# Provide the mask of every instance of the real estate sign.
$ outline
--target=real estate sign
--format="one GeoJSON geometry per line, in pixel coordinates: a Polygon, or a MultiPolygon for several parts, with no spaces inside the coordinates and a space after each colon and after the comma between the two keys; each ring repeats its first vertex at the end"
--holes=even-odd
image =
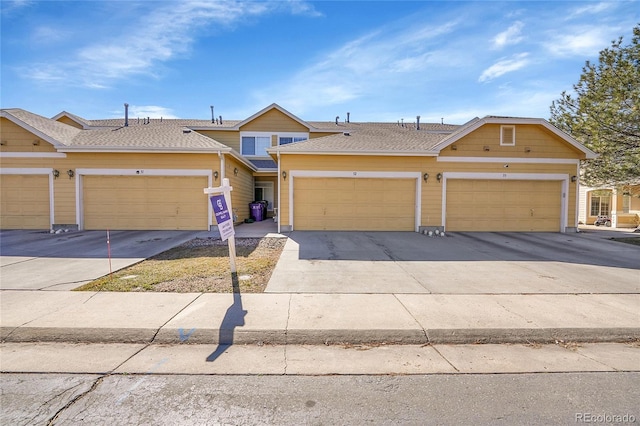
{"type": "Polygon", "coordinates": [[[233,219],[227,206],[225,198],[223,194],[215,195],[210,197],[219,231],[222,240],[224,241],[235,235],[235,232],[233,224],[233,219]]]}

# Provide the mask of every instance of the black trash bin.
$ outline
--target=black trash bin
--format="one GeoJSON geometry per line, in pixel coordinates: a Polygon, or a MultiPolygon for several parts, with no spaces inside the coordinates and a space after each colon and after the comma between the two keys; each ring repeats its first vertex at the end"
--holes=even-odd
{"type": "Polygon", "coordinates": [[[266,213],[264,206],[264,204],[259,202],[251,202],[253,203],[249,203],[250,215],[251,218],[255,221],[261,221],[265,219],[266,213]]]}

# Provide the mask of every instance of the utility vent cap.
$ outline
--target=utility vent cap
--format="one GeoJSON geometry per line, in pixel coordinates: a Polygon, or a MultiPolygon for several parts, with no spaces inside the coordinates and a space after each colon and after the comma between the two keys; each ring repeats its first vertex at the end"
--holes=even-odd
{"type": "Polygon", "coordinates": [[[183,128],[182,132],[185,134],[191,133],[192,130],[187,128],[183,128]]]}
{"type": "Polygon", "coordinates": [[[342,135],[346,136],[350,136],[350,132],[346,131],[342,133],[344,134],[342,135]]]}

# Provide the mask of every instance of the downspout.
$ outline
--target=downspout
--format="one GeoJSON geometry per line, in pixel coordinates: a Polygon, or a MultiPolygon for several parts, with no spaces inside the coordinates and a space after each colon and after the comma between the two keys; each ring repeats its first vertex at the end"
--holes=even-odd
{"type": "Polygon", "coordinates": [[[225,158],[224,153],[223,155],[221,151],[218,151],[218,153],[220,160],[220,181],[225,178],[225,169],[226,167],[225,162],[225,158]]]}
{"type": "Polygon", "coordinates": [[[281,233],[281,182],[280,180],[281,174],[280,153],[278,149],[277,154],[277,169],[278,191],[278,210],[277,217],[278,229],[278,233],[281,233]]]}

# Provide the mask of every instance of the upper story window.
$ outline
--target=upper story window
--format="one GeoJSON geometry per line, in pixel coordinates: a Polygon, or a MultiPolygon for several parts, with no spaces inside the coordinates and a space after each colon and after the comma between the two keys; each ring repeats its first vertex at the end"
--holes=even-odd
{"type": "Polygon", "coordinates": [[[500,146],[515,146],[515,126],[511,125],[502,125],[500,128],[500,146]]]}
{"type": "Polygon", "coordinates": [[[268,132],[253,132],[248,131],[244,132],[241,132],[241,145],[240,150],[242,155],[260,157],[270,157],[266,150],[272,146],[272,145],[276,140],[279,145],[283,145],[295,142],[303,141],[308,139],[308,133],[280,132],[266,133],[268,132]]]}
{"type": "Polygon", "coordinates": [[[306,136],[282,136],[280,137],[279,138],[279,145],[283,145],[306,140],[309,138],[306,136]]]}
{"type": "Polygon", "coordinates": [[[251,156],[268,156],[266,149],[271,146],[271,136],[267,135],[268,136],[241,136],[241,151],[242,155],[251,156]]]}

